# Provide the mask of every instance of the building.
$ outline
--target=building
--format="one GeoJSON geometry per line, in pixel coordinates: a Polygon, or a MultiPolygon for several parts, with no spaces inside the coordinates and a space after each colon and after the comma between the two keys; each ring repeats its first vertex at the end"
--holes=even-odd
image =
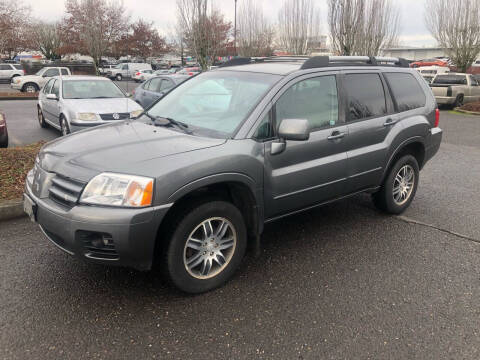
{"type": "Polygon", "coordinates": [[[412,47],[399,47],[386,49],[381,50],[383,56],[389,57],[404,58],[408,60],[416,61],[420,60],[436,58],[444,58],[448,57],[447,49],[439,47],[426,47],[422,48],[412,47]]]}

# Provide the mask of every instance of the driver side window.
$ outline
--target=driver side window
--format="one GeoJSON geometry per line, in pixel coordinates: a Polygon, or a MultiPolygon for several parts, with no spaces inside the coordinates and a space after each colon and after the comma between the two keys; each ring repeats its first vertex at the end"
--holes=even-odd
{"type": "Polygon", "coordinates": [[[327,75],[318,77],[306,79],[296,83],[289,88],[278,100],[276,104],[276,124],[278,127],[282,120],[287,119],[307,119],[311,130],[315,130],[336,125],[338,122],[338,98],[336,78],[335,75],[327,75]]]}

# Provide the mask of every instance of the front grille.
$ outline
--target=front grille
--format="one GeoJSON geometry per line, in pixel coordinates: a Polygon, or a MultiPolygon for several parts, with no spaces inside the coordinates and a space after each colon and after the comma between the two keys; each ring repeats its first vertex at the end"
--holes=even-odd
{"type": "Polygon", "coordinates": [[[85,184],[81,182],[65,177],[57,175],[51,180],[51,185],[49,189],[49,198],[62,205],[66,207],[71,208],[76,205],[79,199],[81,193],[85,184]]]}
{"type": "Polygon", "coordinates": [[[101,119],[104,120],[122,120],[129,119],[130,117],[130,113],[111,113],[107,114],[100,114],[101,119]],[[113,116],[116,114],[118,116],[113,116]]]}
{"type": "Polygon", "coordinates": [[[111,260],[116,260],[120,258],[116,250],[113,238],[110,234],[104,233],[85,231],[77,231],[77,237],[81,242],[86,256],[90,258],[98,259],[111,260]]]}

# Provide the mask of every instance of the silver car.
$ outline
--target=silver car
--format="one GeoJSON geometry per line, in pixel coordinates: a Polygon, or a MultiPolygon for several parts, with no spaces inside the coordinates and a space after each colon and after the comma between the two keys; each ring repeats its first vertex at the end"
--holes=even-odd
{"type": "Polygon", "coordinates": [[[63,135],[76,131],[103,124],[137,117],[142,113],[142,109],[136,102],[132,100],[115,84],[109,79],[91,76],[58,76],[49,80],[40,92],[38,99],[38,120],[41,127],[51,126],[61,131],[63,135]]]}

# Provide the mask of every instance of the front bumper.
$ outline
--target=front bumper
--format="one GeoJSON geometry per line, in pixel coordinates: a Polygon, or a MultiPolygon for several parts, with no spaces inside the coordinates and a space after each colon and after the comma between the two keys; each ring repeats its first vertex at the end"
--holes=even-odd
{"type": "Polygon", "coordinates": [[[21,90],[23,85],[21,84],[23,83],[11,83],[10,86],[13,89],[17,90],[21,90]]]}
{"type": "Polygon", "coordinates": [[[160,224],[171,205],[139,209],[127,209],[77,205],[70,209],[62,207],[49,198],[39,198],[34,195],[28,182],[25,188],[25,195],[32,200],[36,206],[35,213],[35,218],[41,229],[48,239],[65,252],[78,258],[95,263],[130,267],[140,270],[149,270],[152,266],[156,240],[160,224]],[[95,236],[108,238],[113,246],[114,252],[109,251],[107,255],[103,255],[102,244],[97,251],[91,247],[95,236]],[[93,237],[89,237],[91,233],[93,237]]]}
{"type": "Polygon", "coordinates": [[[443,135],[443,130],[437,127],[435,128],[431,128],[430,130],[430,134],[427,140],[427,146],[425,150],[425,163],[433,157],[438,151],[439,150],[443,135]]]}

